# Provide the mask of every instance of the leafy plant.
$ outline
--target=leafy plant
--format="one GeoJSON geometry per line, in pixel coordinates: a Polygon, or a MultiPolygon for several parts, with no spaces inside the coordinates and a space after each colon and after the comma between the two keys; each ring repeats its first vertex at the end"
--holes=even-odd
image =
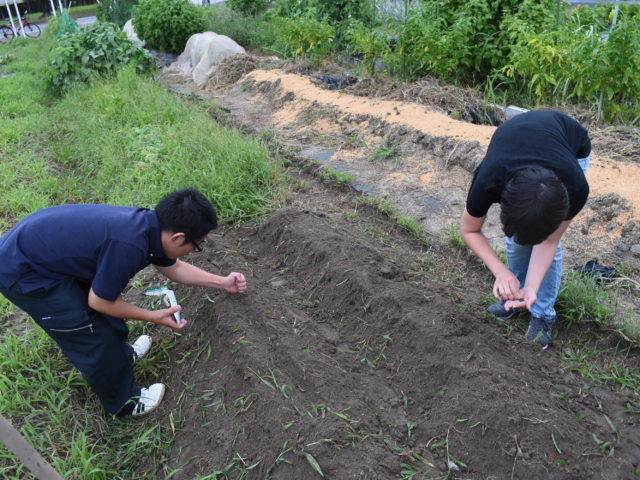
{"type": "Polygon", "coordinates": [[[117,24],[119,27],[123,27],[128,20],[132,18],[134,6],[138,4],[138,0],[102,0],[97,6],[97,10],[96,15],[99,21],[110,22],[117,24]]]}
{"type": "Polygon", "coordinates": [[[390,52],[390,39],[387,33],[380,28],[372,29],[357,21],[349,27],[346,33],[346,38],[349,43],[351,50],[355,53],[362,56],[363,62],[367,71],[371,75],[375,75],[375,70],[376,60],[383,57],[390,52]]]}
{"type": "Polygon", "coordinates": [[[256,15],[265,12],[268,7],[270,3],[270,0],[227,0],[227,5],[233,10],[245,15],[255,16],[256,15]]]}
{"type": "Polygon", "coordinates": [[[314,10],[312,10],[305,14],[297,15],[291,18],[278,18],[277,23],[279,34],[279,46],[283,49],[283,53],[294,56],[306,56],[315,59],[327,54],[331,49],[336,35],[335,29],[329,22],[317,20],[314,10]]]}
{"type": "Polygon", "coordinates": [[[171,52],[182,52],[189,38],[193,35],[204,31],[206,25],[202,9],[198,8],[187,0],[141,0],[134,8],[134,14],[133,23],[137,34],[141,40],[145,41],[147,46],[154,49],[171,52]]]}
{"type": "Polygon", "coordinates": [[[50,53],[44,72],[45,81],[48,89],[55,94],[61,94],[69,90],[74,84],[86,82],[94,77],[112,75],[124,65],[131,65],[139,72],[151,71],[155,66],[155,60],[154,56],[139,46],[127,39],[126,34],[118,30],[113,24],[103,23],[95,23],[74,33],[65,35],[55,44],[50,53]]]}
{"type": "Polygon", "coordinates": [[[346,21],[357,20],[368,22],[372,20],[373,14],[373,7],[370,0],[315,0],[315,4],[319,17],[328,19],[332,24],[338,24],[346,21]]]}

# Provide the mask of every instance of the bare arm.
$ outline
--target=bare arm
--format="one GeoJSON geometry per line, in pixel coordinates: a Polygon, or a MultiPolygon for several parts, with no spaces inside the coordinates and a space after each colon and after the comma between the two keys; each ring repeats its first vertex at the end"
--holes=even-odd
{"type": "Polygon", "coordinates": [[[231,293],[242,293],[246,291],[246,281],[243,274],[236,272],[231,272],[228,276],[224,277],[210,273],[183,261],[177,260],[175,264],[169,267],[156,267],[158,271],[173,281],[189,285],[203,286],[213,288],[221,289],[231,293]]]}
{"type": "Polygon", "coordinates": [[[180,306],[173,307],[154,311],[143,309],[124,301],[120,296],[114,301],[110,301],[103,299],[95,294],[92,288],[88,296],[88,305],[93,309],[104,314],[119,318],[136,319],[164,325],[176,330],[183,328],[187,324],[184,320],[179,326],[172,315],[180,310],[180,306]]]}
{"type": "Polygon", "coordinates": [[[496,278],[492,292],[497,299],[515,300],[520,289],[520,285],[516,276],[505,266],[492,249],[486,237],[482,232],[482,227],[486,219],[486,216],[479,218],[471,216],[465,208],[461,221],[461,234],[465,242],[469,247],[483,262],[496,278]]]}
{"type": "Polygon", "coordinates": [[[548,238],[539,244],[534,246],[529,263],[525,284],[518,296],[521,300],[509,302],[508,308],[525,308],[530,309],[537,299],[537,294],[548,270],[553,261],[558,245],[563,235],[570,225],[571,221],[564,221],[548,238]]]}

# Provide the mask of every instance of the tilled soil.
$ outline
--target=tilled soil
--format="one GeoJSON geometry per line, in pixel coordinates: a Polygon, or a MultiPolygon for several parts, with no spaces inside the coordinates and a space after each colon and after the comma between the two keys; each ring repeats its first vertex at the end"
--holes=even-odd
{"type": "MultiPolygon", "coordinates": [[[[371,113],[361,113],[363,100],[325,95],[302,81],[287,76],[288,86],[264,72],[228,85],[218,80],[209,91],[196,88],[187,80],[164,76],[174,89],[218,102],[236,121],[264,137],[273,135],[322,164],[353,175],[352,187],[359,192],[340,190],[292,167],[293,192],[287,205],[263,220],[217,236],[206,252],[187,260],[214,272],[243,271],[250,289],[243,296],[174,286],[190,325],[177,336],[159,330],[153,334],[178,340],[170,354],[174,367],[164,379],[170,388],[159,412],[178,434],[164,469],[172,479],[438,479],[633,479],[640,469],[639,401],[633,390],[595,380],[590,370],[610,364],[636,371],[640,362],[637,349],[621,341],[619,336],[559,319],[555,341],[546,352],[524,340],[527,316],[502,322],[484,313],[491,284],[490,274],[463,249],[446,244],[449,230],[457,223],[474,166],[480,160],[492,129],[476,126],[434,134],[433,127],[453,128],[447,120],[424,121],[423,107],[371,102],[371,113]],[[429,243],[424,245],[406,234],[365,200],[382,196],[421,222],[429,243]],[[622,352],[609,357],[596,355],[602,350],[622,352]],[[413,126],[407,123],[414,113],[420,120],[413,126]]],[[[632,183],[638,167],[597,162],[591,170],[596,193],[566,239],[568,257],[575,265],[595,256],[637,262],[631,250],[640,241],[632,183]],[[620,194],[607,190],[609,184],[621,186],[620,194]]],[[[493,213],[485,226],[491,239],[498,243],[502,233],[493,213]]],[[[141,459],[141,473],[158,459],[141,459]]],[[[637,306],[637,295],[630,294],[627,303],[637,306]]],[[[133,301],[150,301],[142,295],[133,301]]]]}
{"type": "MultiPolygon", "coordinates": [[[[246,294],[236,295],[175,286],[189,324],[171,353],[174,366],[167,379],[168,394],[157,415],[171,418],[179,432],[165,469],[176,472],[171,479],[305,479],[322,478],[343,479],[630,479],[639,468],[638,397],[612,386],[588,384],[584,378],[564,370],[560,357],[563,348],[576,341],[576,331],[566,331],[561,320],[559,337],[547,352],[525,341],[526,318],[500,322],[483,314],[483,296],[491,282],[487,272],[461,249],[435,244],[423,245],[404,233],[352,193],[334,189],[304,175],[294,180],[299,187],[288,205],[258,224],[250,224],[216,237],[205,253],[186,259],[215,272],[243,271],[250,286],[246,294]]],[[[626,361],[633,361],[637,352],[630,351],[626,361]]]]}

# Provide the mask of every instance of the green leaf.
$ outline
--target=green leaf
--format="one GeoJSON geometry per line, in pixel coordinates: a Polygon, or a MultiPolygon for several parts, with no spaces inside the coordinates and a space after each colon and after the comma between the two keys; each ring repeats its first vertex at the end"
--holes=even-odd
{"type": "Polygon", "coordinates": [[[324,475],[318,463],[314,457],[310,454],[309,453],[305,453],[305,457],[310,465],[320,476],[324,478],[324,475]]]}

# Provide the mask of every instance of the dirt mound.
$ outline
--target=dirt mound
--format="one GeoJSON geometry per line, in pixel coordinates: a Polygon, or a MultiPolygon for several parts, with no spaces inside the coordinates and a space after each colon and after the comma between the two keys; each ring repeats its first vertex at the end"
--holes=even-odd
{"type": "Polygon", "coordinates": [[[221,60],[212,73],[204,90],[211,92],[215,92],[222,88],[233,84],[239,80],[248,73],[258,68],[277,68],[284,63],[276,57],[262,57],[246,54],[233,54],[221,60]]]}
{"type": "Polygon", "coordinates": [[[216,240],[216,251],[189,260],[205,268],[221,271],[240,269],[247,275],[251,291],[241,296],[178,288],[185,314],[192,321],[173,351],[176,364],[170,378],[168,396],[161,409],[171,409],[180,430],[167,471],[177,469],[172,479],[189,479],[218,472],[220,479],[319,479],[318,468],[329,479],[443,478],[596,479],[628,479],[640,461],[640,439],[626,404],[628,397],[590,386],[559,368],[558,349],[545,352],[523,341],[521,324],[510,335],[479,314],[482,283],[490,284],[486,273],[452,251],[433,246],[426,250],[347,196],[311,188],[296,205],[275,213],[259,226],[248,225],[216,240]]]}

